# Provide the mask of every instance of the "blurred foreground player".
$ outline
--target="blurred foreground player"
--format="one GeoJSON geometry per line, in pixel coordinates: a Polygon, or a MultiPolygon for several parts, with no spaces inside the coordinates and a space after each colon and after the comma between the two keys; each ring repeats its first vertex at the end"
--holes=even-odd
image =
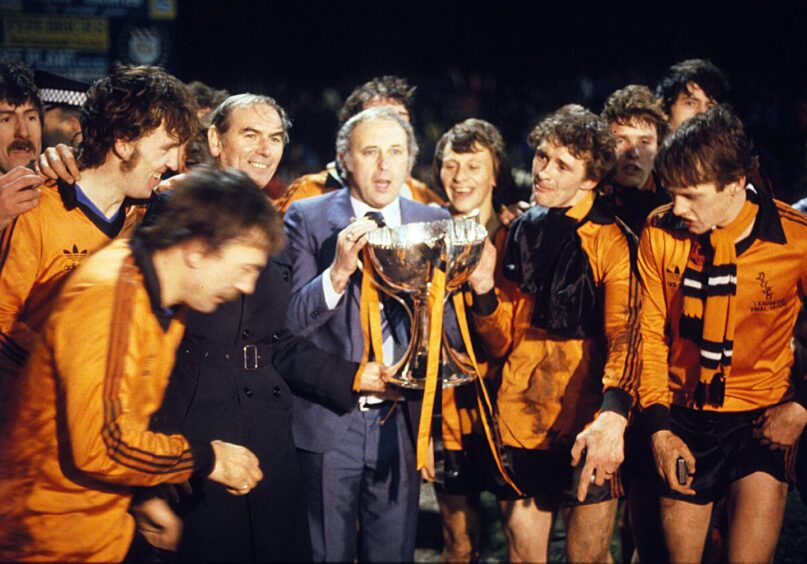
{"type": "Polygon", "coordinates": [[[257,459],[249,450],[231,443],[190,441],[180,434],[168,435],[147,431],[150,416],[160,404],[184,325],[182,321],[185,306],[208,312],[240,293],[251,293],[269,254],[278,250],[279,218],[259,190],[244,174],[235,172],[195,172],[179,183],[161,216],[139,230],[131,240],[119,240],[89,258],[68,280],[44,329],[44,337],[18,381],[8,382],[14,386],[2,410],[9,415],[0,440],[0,560],[120,561],[129,553],[137,559],[145,541],[134,535],[134,519],[127,513],[133,487],[182,482],[195,474],[223,484],[233,496],[247,494],[263,478],[257,459]]]}

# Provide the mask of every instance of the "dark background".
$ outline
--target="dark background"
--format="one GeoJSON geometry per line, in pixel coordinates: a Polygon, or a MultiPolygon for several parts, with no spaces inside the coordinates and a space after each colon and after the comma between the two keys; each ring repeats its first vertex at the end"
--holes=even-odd
{"type": "Polygon", "coordinates": [[[318,170],[332,157],[337,108],[354,86],[382,73],[404,76],[419,87],[413,118],[422,148],[419,174],[429,182],[427,168],[436,139],[453,123],[471,116],[487,119],[500,127],[509,143],[514,166],[525,166],[530,158],[525,136],[540,117],[567,102],[580,102],[598,113],[607,94],[631,82],[653,86],[669,64],[690,57],[707,57],[726,71],[733,87],[731,102],[748,125],[779,193],[788,200],[801,195],[806,124],[799,128],[796,111],[804,104],[807,73],[807,2],[688,2],[616,1],[582,2],[504,1],[481,3],[442,1],[408,1],[261,2],[240,0],[179,0],[170,67],[183,81],[199,80],[234,93],[248,91],[273,95],[290,113],[296,124],[280,175],[287,180],[296,174],[318,170]]]}

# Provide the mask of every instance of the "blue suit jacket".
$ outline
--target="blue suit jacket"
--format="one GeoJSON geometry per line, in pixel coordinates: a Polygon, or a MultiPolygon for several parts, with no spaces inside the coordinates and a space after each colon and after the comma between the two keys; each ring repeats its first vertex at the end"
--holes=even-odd
{"type": "MultiPolygon", "coordinates": [[[[360,303],[361,272],[357,270],[353,275],[338,305],[332,311],[326,306],[322,284],[322,272],[331,265],[334,258],[338,233],[348,225],[354,214],[347,188],[321,196],[295,202],[286,212],[285,225],[292,265],[292,296],[288,311],[287,326],[292,332],[308,337],[313,344],[346,360],[360,362],[364,347],[359,311],[360,303]]],[[[295,394],[293,431],[296,447],[321,454],[334,446],[347,428],[347,415],[341,415],[319,403],[295,394]]],[[[447,211],[400,198],[402,224],[450,218],[447,211]]],[[[408,402],[411,408],[418,408],[418,400],[408,402]]],[[[413,425],[418,421],[413,417],[413,425]]]]}

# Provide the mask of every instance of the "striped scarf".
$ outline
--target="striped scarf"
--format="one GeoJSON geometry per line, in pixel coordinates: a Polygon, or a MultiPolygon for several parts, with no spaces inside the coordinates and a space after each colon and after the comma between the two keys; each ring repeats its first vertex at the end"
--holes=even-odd
{"type": "Polygon", "coordinates": [[[753,222],[758,210],[757,204],[747,200],[738,216],[726,227],[714,229],[694,241],[683,279],[683,307],[679,325],[680,335],[697,343],[699,347],[700,378],[694,396],[696,406],[701,409],[707,403],[715,407],[722,407],[724,400],[726,379],[730,374],[734,334],[734,298],[736,294],[737,273],[735,241],[753,222]]]}

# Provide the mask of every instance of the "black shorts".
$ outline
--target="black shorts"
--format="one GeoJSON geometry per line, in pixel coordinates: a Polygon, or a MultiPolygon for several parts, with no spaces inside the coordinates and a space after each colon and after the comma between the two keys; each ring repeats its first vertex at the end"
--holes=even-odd
{"type": "Polygon", "coordinates": [[[486,437],[474,434],[462,436],[463,450],[445,450],[445,461],[444,484],[435,483],[435,489],[453,495],[463,495],[485,491],[494,492],[504,484],[490,450],[486,437]]]}
{"type": "Polygon", "coordinates": [[[807,504],[807,433],[803,433],[799,442],[795,469],[795,480],[802,499],[805,504],[807,504]]]}
{"type": "Polygon", "coordinates": [[[696,465],[692,488],[697,493],[693,496],[674,493],[665,483],[662,487],[661,496],[701,504],[706,504],[720,500],[727,494],[730,484],[755,472],[765,472],[781,482],[787,482],[784,450],[772,450],[760,444],[753,436],[754,427],[753,420],[763,413],[764,409],[740,412],[714,412],[689,409],[673,405],[670,410],[671,431],[683,440],[695,458],[696,465]]]}
{"type": "Polygon", "coordinates": [[[618,471],[615,477],[605,482],[602,486],[590,485],[586,499],[582,502],[577,501],[577,488],[584,461],[580,462],[577,467],[572,467],[570,448],[551,450],[539,450],[505,447],[506,452],[514,481],[524,495],[520,495],[508,486],[501,487],[496,493],[498,500],[510,500],[535,498],[540,506],[552,509],[598,503],[618,498],[623,494],[618,471]]]}
{"type": "Polygon", "coordinates": [[[650,437],[643,419],[639,416],[634,416],[625,431],[625,457],[620,469],[620,475],[623,483],[629,490],[630,483],[634,480],[648,477],[655,482],[658,477],[653,454],[650,437]]]}
{"type": "Polygon", "coordinates": [[[127,553],[123,561],[124,564],[133,564],[152,563],[156,564],[169,563],[177,562],[177,553],[172,551],[158,548],[151,545],[140,532],[136,530],[127,553]]]}

